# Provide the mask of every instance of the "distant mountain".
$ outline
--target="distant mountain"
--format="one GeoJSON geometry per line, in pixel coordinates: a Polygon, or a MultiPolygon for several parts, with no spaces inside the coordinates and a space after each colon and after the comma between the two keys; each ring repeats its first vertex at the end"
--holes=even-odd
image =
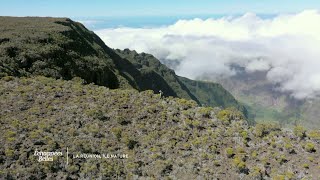
{"type": "Polygon", "coordinates": [[[134,51],[127,50],[114,50],[105,45],[99,37],[87,29],[81,24],[65,18],[47,18],[27,17],[23,18],[13,17],[0,17],[0,77],[8,76],[28,76],[41,75],[49,77],[60,78],[68,80],[74,77],[80,77],[88,83],[93,83],[114,89],[119,88],[125,89],[129,88],[133,88],[140,91],[147,90],[152,90],[157,93],[161,90],[165,96],[170,96],[183,98],[196,101],[197,103],[210,106],[235,107],[246,114],[245,108],[236,101],[232,95],[225,90],[222,86],[215,84],[203,82],[199,82],[200,86],[193,87],[194,81],[183,78],[177,76],[174,71],[168,68],[151,55],[143,53],[139,54],[134,51]]]}
{"type": "Polygon", "coordinates": [[[248,111],[248,115],[249,119],[253,119],[256,121],[261,122],[276,121],[285,126],[292,126],[297,124],[301,124],[310,128],[320,128],[320,123],[319,119],[320,115],[318,109],[320,106],[320,99],[306,100],[297,100],[288,93],[284,92],[279,92],[276,85],[268,81],[266,77],[267,72],[261,71],[248,73],[242,67],[235,67],[238,73],[234,76],[221,78],[213,78],[209,76],[204,76],[199,79],[210,79],[219,83],[236,97],[236,99],[245,105],[248,111]]]}

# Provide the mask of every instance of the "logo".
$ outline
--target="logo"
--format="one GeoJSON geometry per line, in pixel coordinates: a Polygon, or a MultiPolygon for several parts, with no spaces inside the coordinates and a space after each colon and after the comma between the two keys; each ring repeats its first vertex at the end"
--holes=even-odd
{"type": "MultiPolygon", "coordinates": [[[[114,153],[100,154],[93,154],[82,153],[78,154],[71,154],[73,160],[74,159],[128,159],[130,155],[126,154],[118,154],[114,153]]],[[[56,156],[57,157],[63,156],[63,153],[60,151],[50,152],[40,151],[36,149],[34,153],[34,156],[38,157],[37,161],[40,162],[50,162],[54,161],[54,157],[56,156]]],[[[67,146],[65,156],[66,154],[66,165],[68,165],[69,161],[69,153],[68,148],[67,146]]]]}
{"type": "Polygon", "coordinates": [[[34,153],[35,154],[33,155],[38,157],[38,162],[49,161],[53,161],[53,157],[56,156],[58,157],[63,155],[62,152],[49,152],[39,151],[36,149],[34,153]]]}

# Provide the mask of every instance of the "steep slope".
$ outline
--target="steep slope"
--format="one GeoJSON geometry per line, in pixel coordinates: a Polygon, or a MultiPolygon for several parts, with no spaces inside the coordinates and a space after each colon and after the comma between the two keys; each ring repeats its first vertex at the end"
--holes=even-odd
{"type": "Polygon", "coordinates": [[[0,17],[0,77],[9,75],[18,77],[25,76],[42,75],[48,77],[60,78],[68,80],[74,77],[80,77],[88,83],[92,82],[98,85],[102,85],[113,89],[118,88],[133,88],[141,91],[150,89],[156,92],[163,91],[165,96],[179,97],[196,101],[199,104],[205,104],[212,106],[231,107],[228,105],[233,105],[245,113],[241,105],[237,104],[231,94],[227,93],[222,97],[213,102],[213,98],[217,98],[219,93],[225,90],[220,86],[210,90],[208,97],[210,102],[206,101],[202,97],[198,98],[196,93],[191,92],[175,73],[164,65],[151,55],[145,54],[137,54],[136,52],[127,50],[122,51],[118,50],[114,50],[106,46],[99,37],[92,32],[88,30],[81,24],[65,18],[43,18],[27,17],[23,18],[13,17],[0,17]]]}
{"type": "Polygon", "coordinates": [[[320,152],[320,131],[305,132],[302,127],[295,128],[294,132],[283,130],[274,124],[259,124],[252,127],[248,126],[241,113],[227,109],[223,110],[203,107],[197,107],[196,102],[175,98],[163,98],[149,91],[139,92],[135,90],[111,90],[105,87],[91,84],[83,86],[83,81],[78,78],[71,81],[59,80],[40,76],[31,78],[23,78],[5,77],[0,80],[0,144],[0,179],[142,179],[216,179],[314,179],[320,176],[319,172],[320,152]],[[39,152],[56,152],[52,162],[39,161],[39,152]],[[103,154],[109,154],[109,158],[103,158],[103,154]]]}
{"type": "Polygon", "coordinates": [[[153,85],[151,89],[157,92],[161,90],[163,91],[165,96],[174,96],[187,99],[191,99],[197,102],[199,105],[215,107],[219,106],[225,108],[230,107],[234,107],[244,113],[245,116],[247,116],[247,112],[245,107],[239,103],[237,101],[233,96],[220,85],[216,83],[200,81],[196,81],[186,78],[177,76],[174,71],[170,69],[153,56],[149,54],[143,53],[138,54],[136,51],[130,51],[129,49],[121,50],[117,49],[116,52],[122,57],[128,60],[133,63],[136,68],[143,72],[149,72],[146,76],[141,79],[143,89],[150,89],[148,85],[151,81],[144,82],[144,78],[150,77],[153,79],[149,74],[152,72],[157,74],[161,76],[166,81],[168,85],[168,89],[158,89],[156,88],[162,86],[153,85]]]}
{"type": "Polygon", "coordinates": [[[129,49],[121,50],[117,49],[116,52],[118,54],[123,58],[128,59],[138,70],[142,72],[143,76],[140,81],[140,85],[141,89],[146,90],[149,88],[153,90],[157,92],[161,90],[163,91],[165,96],[170,96],[179,97],[187,99],[191,99],[199,102],[197,98],[193,95],[190,92],[180,80],[173,70],[169,69],[164,65],[160,63],[160,61],[153,56],[149,54],[143,53],[139,54],[135,51],[130,51],[129,49]],[[161,89],[161,85],[158,84],[162,82],[157,82],[156,74],[164,79],[167,83],[168,87],[163,89],[161,89]],[[151,88],[150,87],[150,80],[154,80],[151,84],[151,88]]]}
{"type": "Polygon", "coordinates": [[[106,47],[100,39],[93,33],[87,30],[84,26],[79,23],[74,22],[69,19],[57,18],[35,18],[29,17],[25,18],[7,17],[0,17],[0,72],[2,76],[7,75],[21,76],[40,75],[57,78],[70,79],[76,76],[83,77],[88,83],[93,82],[100,85],[104,85],[111,88],[118,88],[121,83],[128,84],[125,79],[121,77],[120,72],[116,69],[114,61],[108,54],[111,50],[106,47]]]}
{"type": "MultiPolygon", "coordinates": [[[[219,106],[226,108],[227,107],[234,107],[240,111],[247,117],[248,117],[248,113],[246,108],[242,105],[226,90],[219,84],[208,81],[197,81],[191,80],[187,78],[182,77],[178,77],[187,87],[191,92],[191,93],[195,95],[204,106],[218,107],[219,106]]],[[[254,123],[254,120],[250,119],[249,123],[254,123]]]]}
{"type": "Polygon", "coordinates": [[[319,97],[314,99],[304,101],[302,105],[300,106],[299,107],[298,112],[302,112],[301,113],[300,123],[310,128],[320,128],[320,121],[319,119],[320,115],[319,111],[320,107],[320,99],[319,97]],[[304,123],[305,122],[307,123],[304,123]]]}

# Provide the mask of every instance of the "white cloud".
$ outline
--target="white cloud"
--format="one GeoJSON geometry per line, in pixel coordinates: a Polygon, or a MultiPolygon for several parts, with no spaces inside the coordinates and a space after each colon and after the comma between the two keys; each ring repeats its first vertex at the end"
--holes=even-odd
{"type": "Polygon", "coordinates": [[[174,24],[166,27],[154,28],[121,28],[100,30],[95,32],[111,47],[123,49],[125,48],[134,49],[140,52],[145,52],[153,54],[160,59],[178,60],[182,63],[176,70],[179,75],[185,76],[193,79],[205,74],[209,74],[212,76],[229,76],[237,74],[230,66],[232,64],[237,64],[245,68],[247,72],[262,71],[268,71],[267,76],[268,80],[275,83],[281,83],[279,90],[291,92],[296,98],[314,97],[315,95],[319,95],[320,89],[320,12],[315,10],[307,10],[297,14],[285,15],[280,15],[271,19],[263,19],[252,13],[248,13],[240,17],[233,18],[229,17],[217,19],[206,19],[180,20],[174,24]]]}
{"type": "Polygon", "coordinates": [[[266,71],[270,69],[270,66],[268,62],[260,58],[259,59],[255,59],[249,62],[246,67],[246,71],[250,72],[261,71],[266,71]]]}

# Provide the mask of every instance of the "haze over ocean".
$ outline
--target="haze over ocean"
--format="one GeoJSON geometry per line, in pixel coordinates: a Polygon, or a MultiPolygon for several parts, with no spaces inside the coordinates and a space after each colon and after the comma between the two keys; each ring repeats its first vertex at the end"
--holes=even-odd
{"type": "MultiPolygon", "coordinates": [[[[218,18],[227,17],[238,17],[244,14],[211,14],[209,15],[192,15],[170,16],[136,16],[114,17],[106,17],[108,16],[102,17],[73,17],[72,20],[78,21],[84,24],[88,28],[92,30],[97,30],[109,28],[129,27],[134,28],[152,28],[171,25],[180,20],[189,20],[199,18],[204,20],[210,18],[214,18],[214,19],[218,18]]],[[[268,19],[272,18],[276,16],[276,14],[258,14],[259,17],[263,19],[268,19]]]]}

